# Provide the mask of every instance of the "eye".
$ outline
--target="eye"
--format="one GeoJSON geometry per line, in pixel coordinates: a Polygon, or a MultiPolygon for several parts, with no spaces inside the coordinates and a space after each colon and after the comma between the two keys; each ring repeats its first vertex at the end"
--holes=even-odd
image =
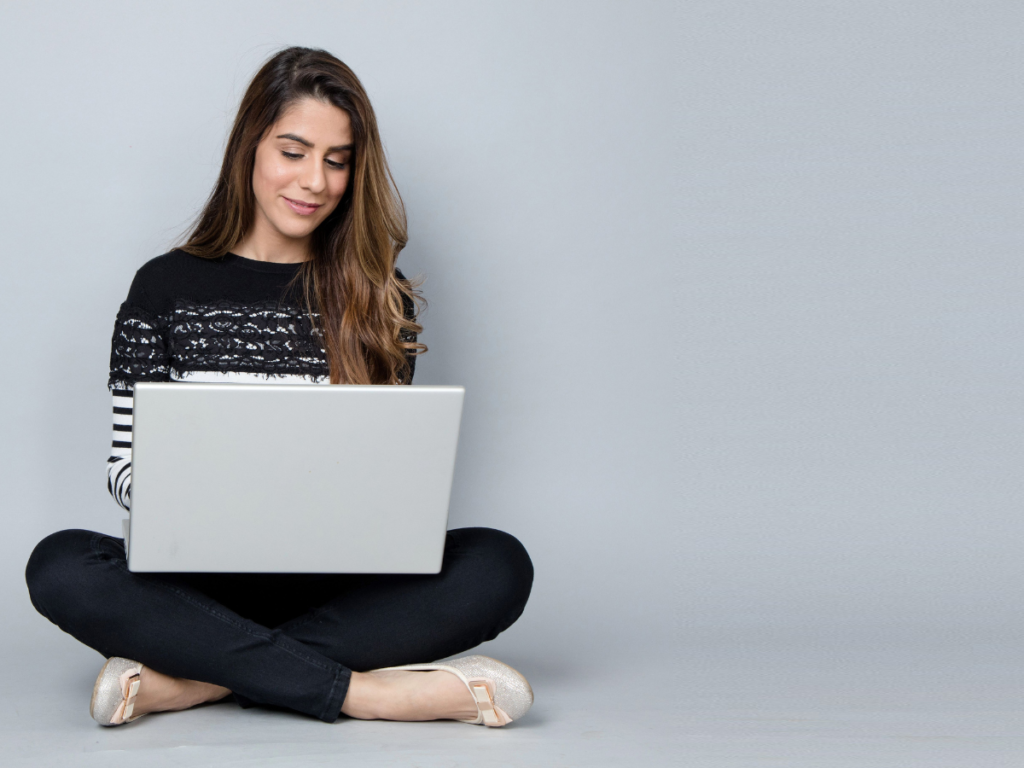
{"type": "Polygon", "coordinates": [[[304,156],[301,154],[290,153],[282,150],[282,155],[290,159],[300,159],[304,156]]]}
{"type": "Polygon", "coordinates": [[[332,168],[340,170],[347,168],[347,163],[340,162],[329,160],[324,161],[332,168]]]}

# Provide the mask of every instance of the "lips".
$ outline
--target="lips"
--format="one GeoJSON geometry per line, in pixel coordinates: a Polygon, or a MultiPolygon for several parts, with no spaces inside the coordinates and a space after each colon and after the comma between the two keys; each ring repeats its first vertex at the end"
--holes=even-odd
{"type": "Polygon", "coordinates": [[[312,215],[322,204],[308,203],[302,201],[289,198],[283,196],[285,201],[293,211],[300,215],[312,215]]]}

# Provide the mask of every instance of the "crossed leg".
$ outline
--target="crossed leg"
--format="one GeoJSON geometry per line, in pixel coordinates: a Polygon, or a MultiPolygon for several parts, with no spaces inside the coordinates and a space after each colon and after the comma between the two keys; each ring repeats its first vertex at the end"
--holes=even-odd
{"type": "Polygon", "coordinates": [[[363,673],[385,666],[423,662],[458,653],[496,636],[520,616],[532,586],[532,564],[521,544],[508,534],[483,527],[449,531],[441,574],[434,576],[315,576],[134,574],[127,570],[121,540],[83,530],[62,531],[44,539],[34,550],[25,573],[31,597],[41,614],[103,655],[131,658],[160,673],[143,680],[153,696],[136,700],[137,712],[184,707],[232,693],[242,706],[261,704],[291,708],[331,722],[343,711],[356,717],[388,717],[392,719],[433,719],[437,712],[423,701],[462,712],[458,697],[449,702],[447,673],[363,673]]]}

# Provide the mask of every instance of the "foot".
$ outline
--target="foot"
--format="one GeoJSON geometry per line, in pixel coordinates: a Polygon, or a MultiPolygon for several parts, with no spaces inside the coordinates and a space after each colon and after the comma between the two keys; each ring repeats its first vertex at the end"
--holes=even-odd
{"type": "Polygon", "coordinates": [[[359,719],[377,719],[407,721],[422,721],[443,719],[470,720],[478,717],[478,708],[467,686],[454,674],[442,670],[430,671],[379,670],[365,673],[352,673],[350,684],[341,713],[359,719]]]}
{"type": "Polygon", "coordinates": [[[172,677],[143,666],[140,678],[140,684],[135,701],[133,716],[155,712],[184,710],[202,703],[215,701],[230,695],[230,690],[224,687],[202,682],[172,677]]]}

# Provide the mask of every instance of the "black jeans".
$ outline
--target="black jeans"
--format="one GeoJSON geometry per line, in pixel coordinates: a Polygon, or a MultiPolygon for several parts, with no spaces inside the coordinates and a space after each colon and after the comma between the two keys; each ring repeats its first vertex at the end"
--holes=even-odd
{"type": "Polygon", "coordinates": [[[352,673],[388,666],[428,662],[462,652],[496,636],[521,616],[532,586],[533,566],[525,549],[514,536],[489,528],[462,528],[448,532],[442,568],[439,575],[178,574],[144,574],[128,572],[122,540],[86,530],[66,530],[51,535],[38,544],[28,562],[25,576],[35,609],[59,627],[106,657],[122,655],[168,675],[216,684],[230,689],[241,706],[262,705],[289,708],[330,722],[338,718],[352,673]]]}

